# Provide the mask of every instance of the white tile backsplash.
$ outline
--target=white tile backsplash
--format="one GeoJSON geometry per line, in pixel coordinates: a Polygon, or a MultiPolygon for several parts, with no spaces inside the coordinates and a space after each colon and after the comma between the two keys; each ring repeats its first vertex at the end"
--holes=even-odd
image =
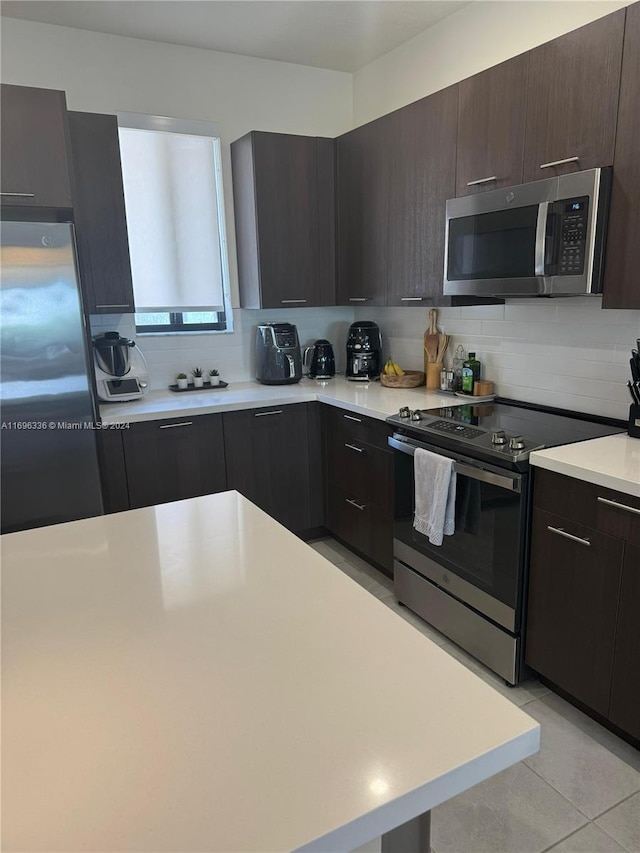
{"type": "Polygon", "coordinates": [[[155,335],[137,335],[133,315],[96,315],[91,317],[91,330],[94,335],[112,330],[136,340],[147,361],[151,388],[160,390],[175,382],[176,373],[189,373],[197,365],[206,371],[215,367],[225,381],[234,382],[248,381],[255,377],[254,342],[256,325],[266,322],[290,322],[297,326],[300,342],[303,348],[319,338],[325,338],[333,343],[336,357],[337,369],[342,372],[345,367],[345,347],[348,328],[354,319],[354,309],[347,307],[329,307],[292,310],[251,310],[233,309],[233,333],[202,333],[155,335]]]}
{"type": "MultiPolygon", "coordinates": [[[[580,297],[553,300],[532,299],[508,301],[505,305],[470,306],[438,309],[438,329],[452,336],[448,357],[450,361],[458,343],[475,352],[483,364],[483,377],[495,381],[500,396],[625,419],[629,416],[627,389],[629,352],[640,333],[640,311],[602,311],[600,297],[580,297]]],[[[149,364],[151,388],[161,389],[174,382],[177,372],[189,372],[196,364],[207,370],[215,366],[227,382],[248,381],[255,376],[253,354],[255,327],[262,322],[291,322],[297,326],[302,348],[322,337],[333,343],[339,372],[345,369],[345,345],[349,325],[356,319],[372,319],[381,326],[384,358],[391,356],[407,369],[423,369],[423,337],[428,324],[428,308],[367,308],[332,307],[289,310],[233,310],[234,332],[226,334],[204,334],[136,336],[133,315],[103,315],[90,318],[94,335],[111,329],[136,339],[149,364]]]]}
{"type": "MultiPolygon", "coordinates": [[[[504,305],[474,306],[438,309],[438,328],[452,337],[447,360],[451,359],[457,345],[462,344],[467,352],[475,351],[483,366],[483,378],[494,380],[499,394],[505,397],[624,419],[628,417],[629,399],[626,384],[629,374],[629,352],[640,335],[640,311],[602,310],[600,297],[511,300],[504,305]]],[[[375,320],[381,327],[385,358],[390,355],[408,369],[422,369],[424,333],[428,325],[428,308],[358,308],[355,318],[375,320]]]]}

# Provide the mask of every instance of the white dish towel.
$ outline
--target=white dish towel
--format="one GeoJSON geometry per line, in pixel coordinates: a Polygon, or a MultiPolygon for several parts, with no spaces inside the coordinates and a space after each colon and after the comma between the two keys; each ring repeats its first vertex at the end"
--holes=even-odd
{"type": "Polygon", "coordinates": [[[455,531],[455,513],[456,479],[453,460],[420,448],[416,448],[414,458],[415,500],[415,511],[413,527],[420,533],[426,536],[432,545],[442,545],[444,535],[452,535],[455,531]]]}

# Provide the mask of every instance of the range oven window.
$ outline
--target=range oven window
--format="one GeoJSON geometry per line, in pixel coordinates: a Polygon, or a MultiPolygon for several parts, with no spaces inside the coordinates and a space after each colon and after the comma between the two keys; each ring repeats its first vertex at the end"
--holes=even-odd
{"type": "Polygon", "coordinates": [[[537,221],[539,205],[518,208],[449,219],[447,278],[451,281],[531,277],[535,275],[535,250],[537,221]]]}
{"type": "Polygon", "coordinates": [[[523,558],[525,488],[520,492],[476,478],[484,473],[479,469],[471,477],[457,472],[456,516],[455,533],[445,537],[442,546],[433,546],[427,538],[413,528],[414,502],[414,478],[413,457],[399,452],[395,454],[396,478],[394,536],[404,544],[508,607],[517,610],[521,589],[523,558]]]}

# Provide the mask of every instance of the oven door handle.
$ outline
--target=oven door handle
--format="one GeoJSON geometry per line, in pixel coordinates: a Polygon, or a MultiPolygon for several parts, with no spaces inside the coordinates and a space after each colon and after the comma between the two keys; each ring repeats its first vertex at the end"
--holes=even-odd
{"type": "MultiPolygon", "coordinates": [[[[454,460],[454,471],[469,478],[495,485],[502,488],[512,491],[520,492],[520,475],[515,475],[512,477],[507,474],[499,474],[492,471],[480,468],[476,468],[454,460]]],[[[420,445],[406,441],[401,441],[393,437],[388,437],[388,443],[392,448],[411,456],[415,456],[415,451],[420,445]]]]}

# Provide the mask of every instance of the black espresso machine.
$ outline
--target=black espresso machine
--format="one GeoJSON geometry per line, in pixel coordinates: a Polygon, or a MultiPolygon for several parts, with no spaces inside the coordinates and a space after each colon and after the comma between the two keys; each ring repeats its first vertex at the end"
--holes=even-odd
{"type": "Polygon", "coordinates": [[[357,321],[350,326],[347,339],[346,350],[347,359],[346,376],[347,380],[358,381],[364,381],[379,380],[382,366],[382,346],[380,330],[377,324],[372,321],[357,321]]]}

